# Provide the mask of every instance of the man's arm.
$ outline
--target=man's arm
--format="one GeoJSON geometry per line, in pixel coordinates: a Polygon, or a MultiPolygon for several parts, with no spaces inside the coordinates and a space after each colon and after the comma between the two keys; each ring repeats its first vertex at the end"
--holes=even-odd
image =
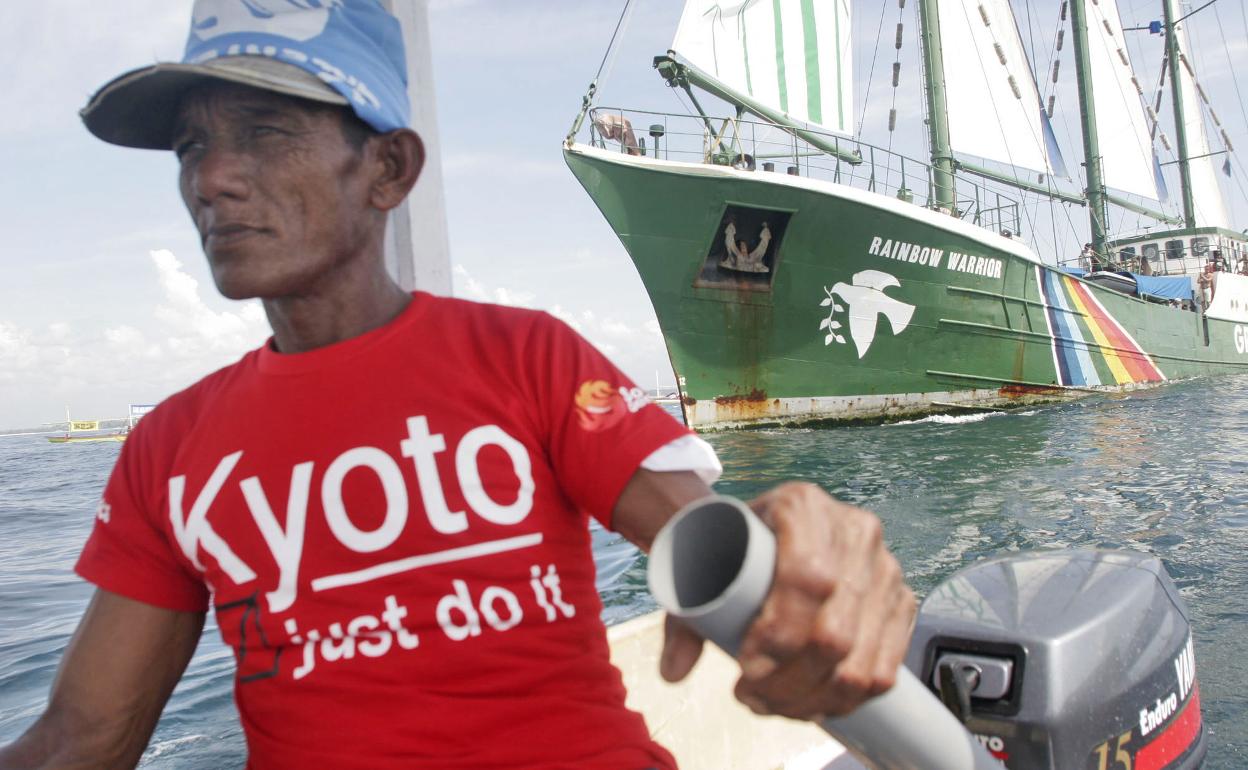
{"type": "MultiPolygon", "coordinates": [[[[891,687],[907,647],[916,604],[898,563],[884,546],[880,521],[870,512],[839,502],[812,484],[788,483],[776,487],[749,503],[777,535],[777,563],[773,586],[757,618],[747,632],[739,653],[743,673],[734,694],[757,713],[772,713],[805,719],[844,714],[891,687]]],[[[681,505],[711,493],[711,489],[692,472],[658,473],[641,469],[628,482],[613,512],[613,528],[646,551],[660,528],[681,505]]],[[[701,653],[702,641],[692,630],[669,617],[660,668],[664,678],[674,682],[689,674],[701,653]]]]}
{"type": "Polygon", "coordinates": [[[54,681],[45,713],[14,743],[0,750],[0,769],[9,770],[32,768],[133,768],[141,757],[167,700],[194,653],[204,622],[204,613],[160,609],[98,588],[67,648],[54,681]]]}

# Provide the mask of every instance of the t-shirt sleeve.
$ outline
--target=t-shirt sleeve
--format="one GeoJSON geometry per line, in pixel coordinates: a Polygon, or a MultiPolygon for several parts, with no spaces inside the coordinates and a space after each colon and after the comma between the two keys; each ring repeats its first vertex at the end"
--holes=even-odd
{"type": "Polygon", "coordinates": [[[162,477],[159,466],[154,465],[158,453],[150,440],[149,421],[154,425],[159,419],[154,413],[145,418],[127,438],[96,511],[94,526],[75,567],[77,574],[102,589],[161,608],[184,611],[207,611],[209,596],[205,585],[179,558],[161,522],[160,489],[153,486],[151,479],[162,477]]]}
{"type": "Polygon", "coordinates": [[[538,405],[538,423],[545,436],[550,462],[564,492],[572,502],[610,528],[612,512],[623,489],[644,460],[656,450],[692,432],[647,398],[644,392],[589,343],[560,320],[541,313],[529,338],[525,356],[535,392],[531,402],[538,405]]]}

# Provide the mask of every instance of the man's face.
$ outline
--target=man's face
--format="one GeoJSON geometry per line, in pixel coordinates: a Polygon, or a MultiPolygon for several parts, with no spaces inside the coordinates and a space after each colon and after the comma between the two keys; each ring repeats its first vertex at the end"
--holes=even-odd
{"type": "Polygon", "coordinates": [[[216,82],[192,91],[182,102],[172,142],[180,163],[179,190],[198,230],[217,288],[228,298],[277,298],[306,294],[333,281],[337,272],[362,255],[379,212],[369,206],[369,179],[361,152],[344,139],[341,115],[336,109],[243,86],[216,82]]]}

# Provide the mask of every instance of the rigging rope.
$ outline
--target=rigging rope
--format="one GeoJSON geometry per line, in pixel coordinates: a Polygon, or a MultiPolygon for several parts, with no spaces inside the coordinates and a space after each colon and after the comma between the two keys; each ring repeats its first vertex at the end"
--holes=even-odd
{"type": "Polygon", "coordinates": [[[594,78],[589,85],[583,98],[580,112],[574,121],[565,139],[565,143],[570,146],[582,126],[582,122],[593,106],[598,88],[599,81],[605,69],[609,72],[608,61],[610,57],[612,66],[614,62],[615,43],[621,31],[626,25],[628,16],[631,14],[632,0],[625,0],[625,4],[615,28],[602,61],[594,78]]]}
{"type": "Polygon", "coordinates": [[[1206,8],[1215,4],[1218,0],[1211,0],[1200,7],[1177,19],[1173,23],[1177,24],[1198,13],[1206,8]]]}
{"type": "MultiPolygon", "coordinates": [[[[1244,169],[1243,165],[1235,151],[1227,133],[1216,113],[1203,87],[1196,77],[1195,68],[1184,53],[1180,51],[1180,60],[1191,78],[1201,102],[1208,111],[1219,135],[1228,167],[1239,166],[1242,176],[1244,169]]],[[[1190,34],[1189,39],[1192,49],[1200,48],[1204,50],[1197,39],[1198,32],[1195,24],[1188,27],[1190,34]]],[[[1215,7],[1215,15],[1227,57],[1230,63],[1230,53],[1226,43],[1225,34],[1221,27],[1220,15],[1215,7]]],[[[1232,174],[1228,174],[1242,197],[1248,197],[1240,178],[1232,174]]],[[[1239,92],[1238,80],[1235,76],[1235,67],[1231,65],[1230,70],[1238,96],[1239,92]]],[[[1183,17],[1185,19],[1214,4],[1210,2],[1183,17]]],[[[1241,113],[1243,108],[1241,96],[1241,113]]]]}
{"type": "Polygon", "coordinates": [[[881,8],[880,20],[877,29],[876,43],[874,47],[868,74],[867,83],[860,112],[860,116],[856,136],[861,137],[869,103],[874,70],[878,56],[879,46],[887,6],[885,3],[881,8]]]}
{"type": "Polygon", "coordinates": [[[594,79],[596,83],[602,76],[605,68],[610,75],[610,70],[614,65],[614,55],[617,51],[615,44],[618,37],[622,29],[626,28],[628,19],[631,15],[631,11],[633,7],[632,0],[625,0],[624,7],[618,20],[609,43],[594,79]],[[608,59],[611,60],[609,68],[608,66],[608,59]]]}
{"type": "MultiPolygon", "coordinates": [[[[897,0],[897,30],[894,42],[892,56],[892,94],[889,104],[889,152],[892,152],[892,141],[896,135],[897,123],[897,88],[901,83],[901,50],[902,38],[905,34],[906,0],[897,0]]],[[[906,187],[905,175],[901,177],[901,186],[906,187]]],[[[891,170],[892,163],[890,160],[889,165],[891,170]]]]}
{"type": "MultiPolygon", "coordinates": [[[[1010,71],[1004,56],[1003,50],[992,27],[990,16],[981,2],[978,6],[978,15],[981,22],[988,31],[993,41],[999,64],[1005,71],[1008,83],[1015,98],[1021,100],[1021,93],[1014,76],[1010,71]]],[[[996,124],[1001,132],[1002,145],[1007,156],[1006,162],[1017,169],[1021,164],[1016,163],[1011,148],[1010,137],[1006,136],[1004,123],[995,100],[989,99],[996,120],[996,124]]],[[[979,60],[981,73],[985,82],[993,82],[984,59],[980,55],[979,60]]],[[[964,6],[962,12],[969,28],[974,28],[975,19],[964,6]]],[[[1030,140],[1038,146],[1043,147],[1044,143],[1043,137],[1039,137],[1032,135],[1030,140]]]]}
{"type": "MultiPolygon", "coordinates": [[[[891,152],[897,117],[896,104],[900,79],[901,59],[904,31],[904,14],[905,0],[898,0],[899,4],[898,21],[895,36],[895,54],[892,69],[892,95],[888,120],[889,142],[889,149],[891,152]]],[[[904,178],[901,185],[905,186],[904,178]]]]}
{"type": "MultiPolygon", "coordinates": [[[[1051,235],[1047,244],[1048,250],[1056,256],[1058,249],[1058,239],[1056,221],[1056,211],[1059,201],[1051,196],[1047,196],[1047,200],[1042,202],[1048,208],[1047,218],[1050,225],[1051,235]]],[[[1031,62],[1036,61],[1036,33],[1037,21],[1032,12],[1032,4],[1026,4],[1026,12],[1029,53],[1031,62]]],[[[1064,31],[1059,23],[1055,46],[1051,46],[1048,52],[1048,61],[1042,71],[1047,71],[1054,62],[1057,53],[1061,51],[1064,31]]],[[[1050,93],[1047,114],[1050,119],[1052,118],[1055,95],[1050,93]]],[[[1042,237],[1038,225],[1033,222],[1030,227],[1034,237],[1038,240],[1042,237]]],[[[1045,175],[1046,185],[1051,189],[1056,188],[1051,181],[1051,175],[1045,175]]]]}
{"type": "MultiPolygon", "coordinates": [[[[1248,128],[1248,112],[1245,112],[1243,94],[1240,87],[1236,68],[1231,59],[1229,43],[1226,38],[1225,29],[1221,19],[1219,10],[1215,7],[1215,15],[1225,54],[1227,58],[1228,68],[1234,86],[1245,128],[1248,128]]],[[[1245,173],[1244,163],[1239,159],[1238,155],[1232,154],[1231,158],[1235,166],[1239,168],[1242,177],[1245,173]]],[[[1241,14],[1244,14],[1243,20],[1246,34],[1248,34],[1248,12],[1241,3],[1241,14]]],[[[1234,179],[1242,197],[1248,198],[1242,183],[1238,177],[1234,179]]]]}

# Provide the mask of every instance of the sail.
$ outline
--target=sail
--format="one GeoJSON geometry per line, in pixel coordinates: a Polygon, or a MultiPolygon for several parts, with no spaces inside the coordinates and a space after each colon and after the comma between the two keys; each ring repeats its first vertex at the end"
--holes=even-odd
{"type": "Polygon", "coordinates": [[[842,133],[853,133],[851,45],[851,20],[848,0],[739,0],[723,3],[712,0],[687,0],[671,50],[728,87],[796,120],[842,133]]]}
{"type": "Polygon", "coordinates": [[[1099,0],[1085,4],[1088,28],[1089,61],[1104,182],[1109,187],[1155,200],[1160,199],[1157,181],[1158,167],[1139,89],[1134,81],[1116,0],[1099,0]]]}
{"type": "MultiPolygon", "coordinates": [[[[1217,167],[1224,156],[1212,156],[1196,84],[1191,71],[1190,48],[1184,25],[1176,25],[1176,40],[1181,57],[1179,68],[1189,168],[1189,173],[1196,225],[1200,227],[1211,226],[1231,228],[1230,220],[1217,176],[1217,167]]],[[[1172,5],[1172,18],[1182,17],[1177,0],[1165,0],[1172,5]]]]}
{"type": "Polygon", "coordinates": [[[1019,35],[1013,12],[1007,0],[938,0],[940,43],[945,72],[944,80],[951,146],[954,151],[1041,172],[1065,174],[1056,147],[1049,139],[1050,133],[1033,74],[1019,35]]]}

